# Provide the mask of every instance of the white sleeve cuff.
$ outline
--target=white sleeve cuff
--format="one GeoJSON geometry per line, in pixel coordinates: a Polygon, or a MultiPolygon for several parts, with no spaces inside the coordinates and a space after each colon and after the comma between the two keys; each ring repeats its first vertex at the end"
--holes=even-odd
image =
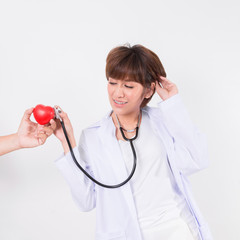
{"type": "Polygon", "coordinates": [[[157,104],[159,108],[163,111],[179,105],[179,104],[181,105],[183,104],[182,101],[181,97],[179,93],[178,93],[173,96],[163,101],[162,101],[157,104]]]}

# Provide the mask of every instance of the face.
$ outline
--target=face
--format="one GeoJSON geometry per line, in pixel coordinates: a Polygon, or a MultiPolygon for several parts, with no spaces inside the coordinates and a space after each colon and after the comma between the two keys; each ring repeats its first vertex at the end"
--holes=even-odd
{"type": "Polygon", "coordinates": [[[151,96],[151,90],[143,87],[141,84],[133,81],[122,80],[112,79],[114,78],[109,78],[108,83],[108,94],[110,103],[114,112],[118,115],[130,115],[136,113],[138,114],[140,107],[141,104],[144,98],[147,98],[151,96]]]}

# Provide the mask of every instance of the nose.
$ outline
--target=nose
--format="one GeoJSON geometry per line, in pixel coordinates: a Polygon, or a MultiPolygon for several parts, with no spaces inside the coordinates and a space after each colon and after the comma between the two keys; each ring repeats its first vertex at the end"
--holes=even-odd
{"type": "Polygon", "coordinates": [[[123,87],[122,86],[118,86],[115,92],[116,96],[116,97],[121,98],[125,96],[123,87]]]}

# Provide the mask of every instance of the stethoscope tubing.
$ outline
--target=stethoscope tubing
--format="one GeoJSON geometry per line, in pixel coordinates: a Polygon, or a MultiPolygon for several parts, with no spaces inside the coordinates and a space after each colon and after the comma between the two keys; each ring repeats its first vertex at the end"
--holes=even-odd
{"type": "Polygon", "coordinates": [[[134,160],[133,162],[133,166],[130,174],[127,179],[120,183],[115,185],[110,185],[104,184],[100,182],[95,179],[87,172],[85,170],[77,161],[72,148],[64,123],[62,119],[59,119],[68,145],[69,147],[72,158],[77,167],[90,179],[95,183],[98,185],[102,187],[111,189],[118,188],[126,184],[132,177],[133,176],[136,169],[137,159],[136,152],[133,144],[133,140],[134,140],[137,138],[138,134],[138,127],[136,127],[136,132],[135,137],[134,137],[130,139],[126,138],[124,133],[122,127],[120,127],[120,132],[121,130],[122,135],[125,140],[130,142],[130,144],[132,151],[134,160]]]}

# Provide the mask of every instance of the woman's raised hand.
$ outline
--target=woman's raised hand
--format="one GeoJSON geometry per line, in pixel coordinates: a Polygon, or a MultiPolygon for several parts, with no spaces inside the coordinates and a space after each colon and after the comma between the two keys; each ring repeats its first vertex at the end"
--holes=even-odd
{"type": "MultiPolygon", "coordinates": [[[[60,140],[64,149],[65,154],[69,152],[69,148],[61,125],[60,120],[53,120],[53,118],[50,122],[51,127],[52,125],[54,135],[60,140]]],[[[54,106],[60,109],[61,109],[61,112],[59,114],[63,121],[67,132],[68,137],[72,146],[72,148],[76,147],[76,143],[72,126],[67,114],[64,111],[63,113],[62,109],[57,106],[54,106]]]]}
{"type": "Polygon", "coordinates": [[[163,100],[165,100],[177,94],[178,92],[177,86],[166,78],[161,76],[159,76],[159,80],[156,81],[156,90],[158,94],[161,98],[163,100]]]}

